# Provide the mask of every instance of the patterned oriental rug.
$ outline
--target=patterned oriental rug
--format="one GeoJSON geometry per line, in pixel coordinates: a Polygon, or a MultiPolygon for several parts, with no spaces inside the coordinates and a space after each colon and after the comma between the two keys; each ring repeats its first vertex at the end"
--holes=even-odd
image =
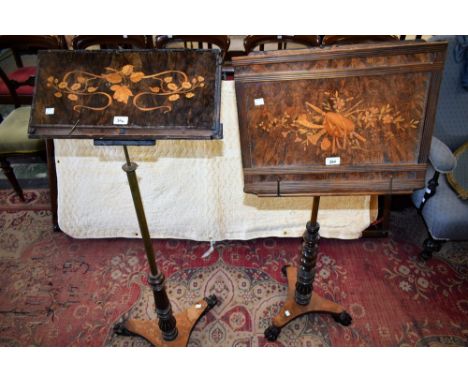
{"type": "Polygon", "coordinates": [[[48,210],[51,208],[50,203],[49,193],[48,189],[23,189],[23,193],[25,198],[25,202],[22,202],[13,190],[9,186],[9,189],[0,189],[0,211],[18,211],[31,210],[35,211],[48,210]]]}
{"type": "MultiPolygon", "coordinates": [[[[321,239],[315,289],[321,295],[344,305],[353,317],[353,324],[347,328],[339,325],[329,315],[317,314],[304,316],[285,327],[275,343],[267,343],[262,334],[286,297],[286,280],[281,273],[281,266],[296,262],[301,248],[301,239],[267,239],[218,242],[209,257],[201,257],[209,249],[209,244],[182,240],[154,240],[154,246],[159,266],[167,276],[167,288],[175,312],[183,309],[204,296],[215,293],[221,301],[195,327],[189,342],[191,346],[468,346],[468,270],[465,247],[444,258],[438,256],[426,264],[419,262],[416,257],[419,248],[414,244],[392,238],[382,239],[364,239],[345,241],[321,239]]],[[[0,346],[149,346],[148,342],[138,337],[123,337],[112,334],[111,327],[123,317],[146,318],[155,316],[151,292],[145,281],[148,270],[142,240],[122,239],[90,240],[75,240],[61,233],[52,233],[50,212],[42,210],[13,210],[2,203],[0,210],[0,346]]]]}

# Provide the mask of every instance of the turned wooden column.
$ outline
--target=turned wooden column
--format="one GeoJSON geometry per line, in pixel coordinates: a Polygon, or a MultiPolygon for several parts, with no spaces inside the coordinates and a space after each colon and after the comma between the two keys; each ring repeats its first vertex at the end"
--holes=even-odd
{"type": "Polygon", "coordinates": [[[318,208],[319,210],[320,196],[314,198],[310,222],[307,222],[306,229],[303,235],[303,243],[301,257],[299,262],[299,266],[297,270],[297,278],[295,292],[295,301],[301,305],[307,305],[310,301],[313,289],[313,283],[315,278],[318,244],[320,238],[319,234],[320,224],[317,222],[318,208]]]}
{"type": "Polygon", "coordinates": [[[303,235],[303,242],[301,255],[297,269],[291,266],[287,266],[283,267],[283,274],[288,278],[288,291],[287,298],[279,313],[272,319],[272,323],[264,332],[266,339],[270,341],[275,341],[278,337],[283,327],[293,320],[305,314],[318,312],[321,313],[330,313],[335,320],[339,323],[346,326],[351,324],[352,320],[351,316],[346,312],[344,307],[332,301],[325,299],[314,292],[313,287],[316,271],[316,266],[318,249],[320,224],[317,221],[320,197],[314,197],[310,221],[306,224],[306,230],[303,235]]]}

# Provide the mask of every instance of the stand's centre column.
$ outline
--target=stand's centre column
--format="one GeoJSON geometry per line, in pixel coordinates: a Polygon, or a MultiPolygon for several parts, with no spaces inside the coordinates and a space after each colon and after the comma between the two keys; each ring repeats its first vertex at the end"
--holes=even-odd
{"type": "Polygon", "coordinates": [[[164,285],[165,278],[164,274],[158,271],[148,227],[137,179],[136,174],[137,164],[130,161],[127,146],[123,146],[126,160],[126,164],[121,167],[126,172],[134,204],[141,233],[144,242],[147,259],[150,269],[150,273],[148,278],[148,282],[151,286],[153,290],[155,304],[158,321],[158,326],[161,331],[164,341],[172,341],[177,337],[178,333],[176,325],[176,320],[173,315],[171,306],[164,285]]]}

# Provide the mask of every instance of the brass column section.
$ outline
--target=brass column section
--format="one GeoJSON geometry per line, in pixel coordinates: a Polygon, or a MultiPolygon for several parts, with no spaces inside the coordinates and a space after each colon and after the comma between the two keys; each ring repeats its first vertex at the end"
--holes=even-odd
{"type": "Polygon", "coordinates": [[[165,279],[164,274],[158,271],[148,227],[140,192],[136,174],[137,164],[130,161],[127,146],[123,145],[126,162],[121,168],[126,172],[134,204],[142,237],[144,242],[145,250],[150,269],[150,274],[148,277],[148,281],[152,288],[155,302],[156,312],[159,320],[158,325],[163,335],[164,340],[169,341],[176,339],[178,334],[175,317],[173,315],[171,306],[166,292],[164,283],[165,279]]]}
{"type": "Polygon", "coordinates": [[[311,220],[306,224],[306,230],[303,235],[303,241],[302,252],[297,273],[297,280],[295,290],[295,300],[298,305],[308,305],[312,296],[313,284],[315,277],[318,243],[320,238],[319,233],[320,226],[317,220],[320,199],[320,195],[316,197],[314,197],[311,216],[311,220]]]}

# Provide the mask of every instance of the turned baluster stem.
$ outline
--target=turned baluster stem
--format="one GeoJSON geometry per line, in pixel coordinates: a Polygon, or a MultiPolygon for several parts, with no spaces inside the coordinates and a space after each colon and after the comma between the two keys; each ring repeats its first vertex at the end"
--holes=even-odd
{"type": "Polygon", "coordinates": [[[297,278],[295,294],[295,300],[297,304],[304,305],[309,304],[313,290],[313,283],[315,278],[318,244],[320,238],[319,234],[320,224],[317,222],[318,208],[319,210],[320,196],[314,197],[310,221],[306,224],[306,230],[303,235],[303,242],[302,251],[297,273],[297,278]]]}

